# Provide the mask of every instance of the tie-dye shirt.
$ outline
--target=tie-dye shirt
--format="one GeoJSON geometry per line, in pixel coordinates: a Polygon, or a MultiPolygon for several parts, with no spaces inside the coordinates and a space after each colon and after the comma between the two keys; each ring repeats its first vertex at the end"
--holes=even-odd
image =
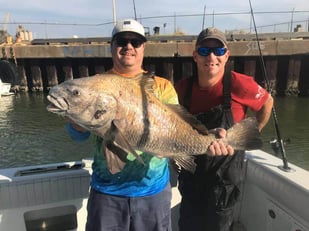
{"type": "MultiPolygon", "coordinates": [[[[164,158],[157,158],[152,155],[138,151],[137,152],[145,163],[145,165],[141,164],[139,160],[136,160],[133,155],[129,154],[127,158],[128,160],[123,170],[115,174],[111,174],[107,166],[106,158],[102,151],[102,138],[96,136],[95,141],[95,147],[94,160],[92,168],[93,170],[91,184],[92,188],[100,192],[107,194],[130,197],[150,196],[160,192],[165,188],[169,181],[169,176],[168,159],[164,158]]],[[[159,100],[164,103],[171,104],[178,104],[178,98],[175,90],[171,82],[163,78],[155,76],[154,92],[159,100]]],[[[112,73],[119,74],[112,70],[107,73],[112,73]]],[[[73,138],[72,129],[68,129],[73,138]]],[[[127,78],[131,76],[123,76],[127,78]]]]}

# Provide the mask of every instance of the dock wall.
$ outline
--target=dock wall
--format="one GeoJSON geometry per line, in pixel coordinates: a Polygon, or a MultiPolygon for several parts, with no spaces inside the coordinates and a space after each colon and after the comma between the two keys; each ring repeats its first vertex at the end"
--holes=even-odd
{"type": "MultiPolygon", "coordinates": [[[[0,74],[3,82],[11,82],[15,91],[44,91],[55,85],[69,79],[78,78],[103,73],[112,67],[112,64],[109,41],[96,41],[95,42],[87,41],[87,43],[77,42],[63,43],[58,41],[41,44],[30,44],[22,45],[18,44],[1,46],[2,52],[2,60],[8,61],[16,66],[16,72],[8,74],[6,69],[0,64],[0,74]]],[[[260,50],[262,54],[262,59],[265,65],[268,82],[271,90],[274,95],[296,95],[307,96],[309,93],[309,40],[305,39],[283,40],[275,40],[263,40],[258,43],[254,40],[246,41],[229,41],[228,45],[231,52],[230,63],[233,70],[253,76],[258,83],[265,87],[267,85],[265,80],[261,63],[260,50]]],[[[153,71],[158,75],[168,78],[175,83],[180,79],[196,74],[196,68],[192,58],[192,52],[195,45],[195,38],[184,37],[185,39],[170,40],[166,39],[154,40],[149,40],[146,45],[145,56],[143,66],[146,70],[153,71]]]]}

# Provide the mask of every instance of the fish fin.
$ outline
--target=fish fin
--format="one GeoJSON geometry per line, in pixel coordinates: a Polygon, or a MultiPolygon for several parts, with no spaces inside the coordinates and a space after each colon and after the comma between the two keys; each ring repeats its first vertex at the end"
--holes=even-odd
{"type": "Polygon", "coordinates": [[[175,161],[176,165],[177,165],[186,170],[192,173],[192,175],[195,171],[196,167],[196,163],[194,161],[194,156],[187,156],[189,155],[175,158],[172,159],[175,161]]]}
{"type": "Polygon", "coordinates": [[[122,162],[126,163],[128,160],[127,158],[128,152],[120,147],[114,142],[110,142],[106,144],[106,148],[119,158],[122,162]]]}
{"type": "Polygon", "coordinates": [[[201,134],[203,135],[207,135],[209,134],[208,130],[205,126],[205,125],[200,122],[196,117],[188,112],[186,108],[181,105],[177,104],[166,104],[169,108],[182,118],[182,119],[188,123],[201,134]]]}
{"type": "Polygon", "coordinates": [[[150,72],[151,73],[146,73],[140,74],[135,77],[138,81],[142,89],[149,93],[154,94],[154,89],[153,87],[155,82],[154,79],[154,73],[150,72]]]}
{"type": "Polygon", "coordinates": [[[119,155],[114,153],[113,151],[106,146],[105,149],[105,155],[107,163],[108,168],[111,174],[115,174],[121,171],[124,167],[126,163],[119,158],[119,155]]]}
{"type": "Polygon", "coordinates": [[[262,141],[260,137],[260,133],[258,129],[258,123],[255,117],[249,117],[237,123],[229,129],[227,131],[226,138],[222,139],[230,145],[236,150],[245,150],[260,149],[262,146],[262,141]]]}
{"type": "Polygon", "coordinates": [[[112,123],[113,129],[113,133],[115,138],[115,142],[114,144],[118,146],[118,148],[123,150],[124,151],[128,153],[129,152],[134,155],[134,156],[138,161],[144,165],[146,165],[145,164],[141,157],[136,152],[129,143],[118,127],[118,121],[116,120],[115,119],[112,123]]]}
{"type": "MultiPolygon", "coordinates": [[[[186,108],[179,104],[164,104],[177,114],[185,121],[188,123],[201,134],[205,135],[209,134],[208,130],[197,118],[188,112],[186,108]]],[[[146,73],[139,75],[135,77],[138,81],[141,87],[145,92],[149,93],[154,94],[154,87],[153,89],[154,83],[154,73],[149,72],[151,73],[146,73]]]]}

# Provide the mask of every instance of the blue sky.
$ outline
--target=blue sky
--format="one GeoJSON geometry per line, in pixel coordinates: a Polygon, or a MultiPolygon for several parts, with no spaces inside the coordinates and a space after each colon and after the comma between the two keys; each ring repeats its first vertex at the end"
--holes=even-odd
{"type": "MultiPolygon", "coordinates": [[[[10,15],[7,26],[7,30],[11,35],[15,35],[17,26],[20,24],[27,30],[32,32],[34,38],[48,38],[71,37],[75,36],[82,37],[109,37],[112,31],[114,14],[113,13],[113,0],[39,0],[29,0],[25,1],[21,4],[21,0],[1,0],[0,21],[3,28],[7,12],[10,15]]],[[[202,27],[215,26],[223,30],[241,30],[246,32],[250,31],[251,22],[249,1],[243,0],[226,1],[226,0],[209,1],[193,0],[188,1],[170,0],[115,0],[115,15],[117,19],[130,18],[137,18],[144,26],[149,28],[150,35],[153,33],[153,27],[160,26],[160,34],[172,34],[177,31],[191,35],[195,35],[199,33],[202,27]],[[207,14],[203,18],[204,9],[207,14]]],[[[309,0],[251,0],[255,20],[257,26],[272,25],[272,26],[259,28],[259,32],[289,31],[289,22],[293,21],[293,27],[301,23],[304,29],[308,29],[309,11],[309,0]],[[271,12],[286,12],[284,13],[269,13],[271,12]]]]}

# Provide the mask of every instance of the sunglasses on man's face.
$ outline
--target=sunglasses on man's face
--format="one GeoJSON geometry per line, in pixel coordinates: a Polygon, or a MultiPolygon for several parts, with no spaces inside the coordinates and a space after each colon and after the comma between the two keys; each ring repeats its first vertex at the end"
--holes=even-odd
{"type": "Polygon", "coordinates": [[[218,56],[222,56],[226,53],[227,49],[228,48],[220,47],[211,48],[209,47],[199,47],[197,50],[198,54],[201,56],[209,56],[213,51],[214,55],[218,56]]]}
{"type": "Polygon", "coordinates": [[[115,39],[117,46],[121,47],[125,47],[129,42],[134,48],[138,48],[145,42],[140,39],[136,38],[129,39],[121,37],[119,37],[115,39]]]}

